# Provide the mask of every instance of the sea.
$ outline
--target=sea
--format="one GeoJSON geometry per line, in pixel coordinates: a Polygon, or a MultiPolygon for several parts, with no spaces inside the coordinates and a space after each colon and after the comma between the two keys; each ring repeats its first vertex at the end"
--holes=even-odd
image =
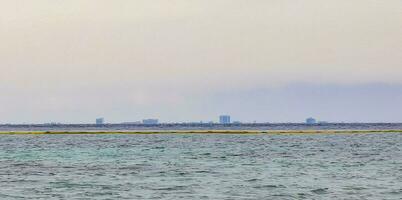
{"type": "MultiPolygon", "coordinates": [[[[204,199],[229,200],[242,199],[246,200],[277,199],[343,199],[347,200],[376,199],[402,200],[402,133],[371,133],[369,134],[261,134],[247,135],[225,134],[166,134],[132,135],[125,134],[99,135],[84,134],[80,135],[0,135],[0,199],[173,199],[204,199]]],[[[388,125],[372,125],[362,124],[354,126],[349,124],[345,128],[338,125],[327,125],[327,130],[336,126],[340,129],[357,129],[361,130],[382,129],[388,125]]],[[[58,129],[54,127],[41,128],[35,127],[3,127],[3,131],[28,129],[43,130],[58,129]]],[[[295,125],[281,125],[280,129],[294,129],[295,125]]],[[[398,125],[392,125],[386,129],[398,129],[398,125]]],[[[322,129],[322,127],[307,126],[308,129],[322,129]]],[[[93,130],[88,127],[84,130],[93,130]]]]}

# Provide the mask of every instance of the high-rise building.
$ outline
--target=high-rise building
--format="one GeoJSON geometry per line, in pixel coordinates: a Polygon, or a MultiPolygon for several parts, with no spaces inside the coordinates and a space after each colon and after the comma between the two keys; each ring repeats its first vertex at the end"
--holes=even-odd
{"type": "Polygon", "coordinates": [[[230,116],[228,115],[221,115],[220,117],[219,115],[219,120],[220,124],[230,124],[231,123],[230,120],[230,116]]]}
{"type": "Polygon", "coordinates": [[[97,118],[96,121],[96,125],[100,125],[104,124],[104,118],[97,118]]]}
{"type": "Polygon", "coordinates": [[[137,125],[143,123],[140,121],[134,121],[132,122],[123,122],[120,124],[129,125],[137,125]]]}
{"type": "Polygon", "coordinates": [[[158,124],[158,119],[144,119],[142,120],[143,124],[149,125],[153,125],[158,124]]]}
{"type": "Polygon", "coordinates": [[[316,119],[309,117],[311,118],[307,118],[306,120],[306,124],[316,124],[317,123],[316,119]]]}

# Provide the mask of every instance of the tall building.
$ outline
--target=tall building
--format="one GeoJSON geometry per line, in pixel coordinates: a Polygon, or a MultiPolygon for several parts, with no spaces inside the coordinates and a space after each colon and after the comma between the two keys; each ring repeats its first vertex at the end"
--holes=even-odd
{"type": "Polygon", "coordinates": [[[137,125],[143,123],[140,121],[134,121],[132,122],[123,122],[120,124],[129,125],[137,125]]]}
{"type": "Polygon", "coordinates": [[[311,118],[307,118],[306,120],[306,124],[316,124],[317,123],[316,119],[309,117],[311,118]]]}
{"type": "Polygon", "coordinates": [[[143,124],[149,125],[153,125],[158,124],[158,119],[144,119],[142,120],[143,124]]]}
{"type": "Polygon", "coordinates": [[[220,124],[230,124],[231,123],[230,120],[230,116],[228,115],[221,115],[220,117],[219,115],[219,120],[220,124]]]}
{"type": "Polygon", "coordinates": [[[104,124],[104,118],[97,118],[96,121],[96,125],[100,125],[104,124]]]}

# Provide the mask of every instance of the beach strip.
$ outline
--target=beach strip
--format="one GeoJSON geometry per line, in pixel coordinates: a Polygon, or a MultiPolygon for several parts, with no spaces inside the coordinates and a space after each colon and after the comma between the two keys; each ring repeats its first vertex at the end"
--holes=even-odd
{"type": "Polygon", "coordinates": [[[402,130],[142,130],[138,131],[0,131],[0,135],[30,135],[28,134],[37,135],[47,135],[45,134],[54,135],[60,134],[81,135],[112,134],[167,134],[240,134],[244,135],[251,134],[357,134],[380,133],[402,133],[402,130]]]}

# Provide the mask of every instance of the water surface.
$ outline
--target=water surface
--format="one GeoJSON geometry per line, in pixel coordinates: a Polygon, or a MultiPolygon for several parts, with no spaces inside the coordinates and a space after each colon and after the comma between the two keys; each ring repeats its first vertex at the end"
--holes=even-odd
{"type": "Polygon", "coordinates": [[[322,135],[192,135],[169,134],[165,135],[0,135],[0,199],[402,199],[402,134],[388,133],[390,134],[344,134],[322,135]]]}

